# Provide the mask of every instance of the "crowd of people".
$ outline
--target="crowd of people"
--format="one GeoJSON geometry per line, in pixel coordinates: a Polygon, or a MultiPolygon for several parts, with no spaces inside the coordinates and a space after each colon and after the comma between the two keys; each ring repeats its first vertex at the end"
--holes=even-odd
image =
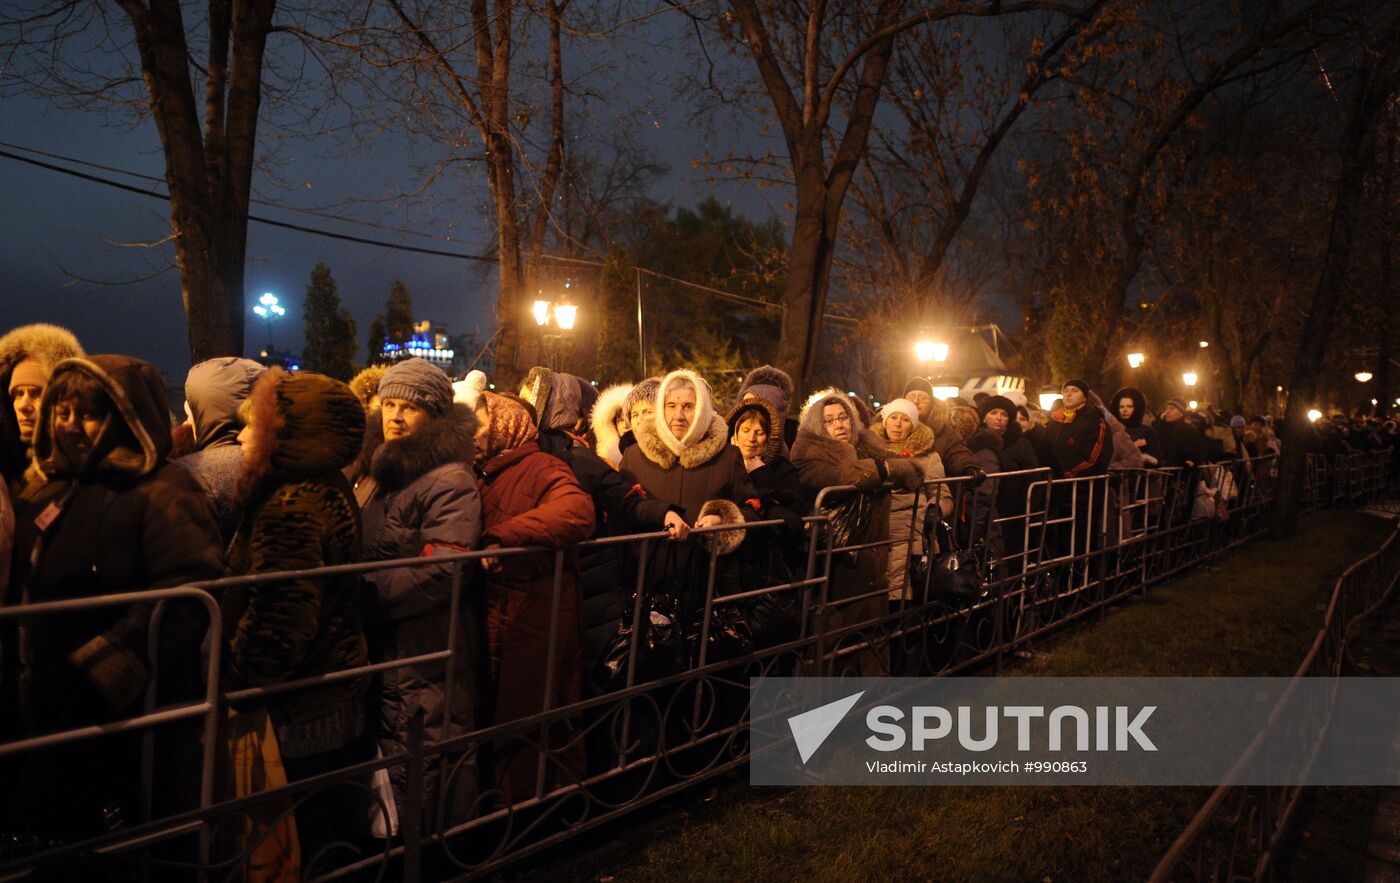
{"type": "MultiPolygon", "coordinates": [[[[693,613],[713,556],[717,596],[783,583],[803,570],[810,514],[826,515],[842,544],[860,547],[832,564],[830,628],[872,619],[915,597],[909,564],[939,540],[924,525],[960,518],[944,478],[959,479],[984,515],[1025,513],[1030,482],[1268,457],[1280,448],[1270,419],[1197,409],[1171,398],[1156,413],[1139,389],[1121,388],[1104,401],[1085,381],[1072,378],[1048,413],[1017,392],[943,400],[924,377],[914,377],[876,412],[865,399],[828,388],[801,399],[790,377],[770,365],[751,370],[726,411],[703,376],[686,369],[600,390],[576,375],[535,367],[516,393],[493,391],[480,371],[456,381],[418,357],[368,368],[350,383],[226,356],[193,366],[185,381],[184,420],[172,416],[164,385],[152,365],[124,355],[88,355],[70,332],[36,324],[0,336],[0,583],[4,607],[76,599],[239,576],[475,551],[488,553],[466,569],[444,563],[238,584],[221,592],[220,688],[231,692],[455,648],[453,656],[275,695],[260,702],[289,781],[406,750],[416,715],[429,742],[522,718],[618,686],[615,646],[633,608],[635,586],[693,613]],[[641,575],[635,545],[579,544],[592,537],[656,533],[641,575]]],[[[160,706],[198,698],[212,649],[198,605],[170,605],[154,628],[154,605],[138,603],[0,620],[0,742],[134,716],[152,690],[160,706]]],[[[36,752],[8,770],[0,836],[65,841],[131,824],[144,798],[160,813],[188,803],[188,781],[143,796],[132,735],[36,752]]],[[[537,763],[530,746],[501,746],[448,786],[428,770],[426,804],[464,811],[489,786],[511,800],[535,791],[537,763]]],[[[1320,425],[1317,445],[1329,453],[1394,446],[1395,425],[1360,419],[1320,425]]],[[[315,844],[353,823],[333,796],[297,808],[303,841],[315,844]]],[[[751,607],[753,639],[778,642],[795,637],[794,606],[774,601],[751,607]]],[[[197,766],[198,737],[168,726],[157,741],[162,764],[197,766]]],[[[401,806],[409,786],[402,765],[391,768],[389,788],[401,806]]],[[[999,554],[1018,554],[1024,539],[1011,532],[997,539],[999,554]]]]}

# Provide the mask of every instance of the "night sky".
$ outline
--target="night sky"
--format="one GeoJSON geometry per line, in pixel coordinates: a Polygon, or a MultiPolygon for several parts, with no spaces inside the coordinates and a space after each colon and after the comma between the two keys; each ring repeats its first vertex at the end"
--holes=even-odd
{"type": "MultiPolygon", "coordinates": [[[[189,366],[187,336],[173,246],[125,247],[119,243],[155,242],[169,235],[168,203],[0,157],[0,187],[7,210],[0,214],[0,330],[40,320],[70,327],[90,353],[120,352],[148,359],[178,384],[189,366]],[[168,272],[135,284],[103,285],[147,276],[168,263],[168,272]]],[[[245,289],[249,308],[264,291],[274,292],[289,310],[272,331],[277,348],[301,351],[301,297],[314,262],[325,259],[336,277],[342,301],[356,319],[361,344],[370,319],[380,310],[393,280],[401,277],[412,291],[417,316],[446,323],[454,333],[478,331],[484,340],[493,327],[494,274],[487,265],[344,242],[250,222],[245,289]]],[[[687,207],[711,194],[756,217],[782,216],[782,192],[700,183],[690,165],[706,150],[743,149],[752,139],[727,126],[713,142],[691,118],[691,109],[664,93],[665,68],[653,68],[650,78],[633,78],[614,102],[619,110],[647,109],[637,126],[640,141],[671,169],[657,184],[652,197],[687,207]]],[[[403,147],[390,135],[346,155],[342,145],[307,137],[279,143],[276,171],[290,186],[279,188],[264,176],[255,176],[254,193],[287,205],[317,209],[352,199],[378,199],[419,185],[403,161],[403,147]]],[[[251,213],[356,236],[446,250],[483,253],[490,250],[484,166],[463,166],[432,192],[396,207],[376,204],[336,209],[339,214],[441,237],[450,231],[452,242],[396,233],[255,205],[251,213]]],[[[161,178],[164,167],[154,126],[148,119],[133,126],[111,127],[101,113],[63,109],[29,96],[4,98],[0,141],[161,178]]],[[[265,325],[248,311],[246,354],[255,355],[266,341],[265,325]]],[[[80,171],[163,192],[165,186],[86,167],[80,171]]]]}

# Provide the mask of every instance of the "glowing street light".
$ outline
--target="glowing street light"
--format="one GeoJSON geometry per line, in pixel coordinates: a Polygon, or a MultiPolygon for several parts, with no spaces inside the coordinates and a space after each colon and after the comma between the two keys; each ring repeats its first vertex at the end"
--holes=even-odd
{"type": "Polygon", "coordinates": [[[543,300],[535,300],[533,304],[533,314],[538,326],[544,326],[548,323],[550,311],[550,302],[543,300]]]}
{"type": "Polygon", "coordinates": [[[578,307],[575,305],[567,303],[562,303],[554,305],[554,316],[556,322],[563,331],[571,331],[575,325],[578,307]]]}
{"type": "Polygon", "coordinates": [[[1038,400],[1041,410],[1048,412],[1052,410],[1056,401],[1060,399],[1062,394],[1059,388],[1047,386],[1042,388],[1038,395],[1038,400]]]}
{"type": "Polygon", "coordinates": [[[272,331],[272,323],[274,319],[285,315],[285,309],[279,305],[279,299],[270,292],[266,292],[259,298],[259,304],[253,307],[253,313],[266,321],[268,340],[267,348],[264,352],[264,358],[272,351],[273,340],[272,331]]]}
{"type": "Polygon", "coordinates": [[[1203,349],[1209,347],[1209,342],[1205,340],[1199,340],[1199,347],[1203,349]]]}
{"type": "MultiPolygon", "coordinates": [[[[578,316],[578,306],[570,302],[567,291],[559,301],[551,301],[541,298],[534,301],[532,307],[532,313],[541,331],[548,357],[548,367],[555,370],[559,368],[561,342],[575,327],[578,316]],[[550,327],[551,323],[558,330],[551,332],[550,327]]],[[[569,288],[569,283],[565,282],[565,288],[569,288]]]]}
{"type": "Polygon", "coordinates": [[[947,360],[949,352],[949,346],[946,342],[942,342],[925,339],[920,339],[915,346],[915,354],[918,359],[925,362],[929,361],[942,362],[947,360]]]}
{"type": "Polygon", "coordinates": [[[1197,385],[1198,379],[1197,373],[1193,371],[1188,371],[1182,374],[1183,383],[1189,387],[1193,387],[1197,385]]]}
{"type": "Polygon", "coordinates": [[[1366,371],[1359,371],[1354,376],[1357,381],[1361,383],[1366,383],[1373,379],[1373,373],[1366,371]]]}
{"type": "Polygon", "coordinates": [[[934,379],[931,383],[933,396],[940,400],[946,400],[958,396],[961,390],[961,388],[956,378],[948,377],[940,377],[934,379]]]}
{"type": "Polygon", "coordinates": [[[1314,409],[1310,409],[1307,413],[1308,420],[1311,422],[1315,422],[1322,417],[1321,411],[1314,409]]]}
{"type": "Polygon", "coordinates": [[[1138,368],[1145,362],[1145,355],[1141,351],[1127,354],[1127,361],[1130,367],[1134,369],[1138,368]]]}
{"type": "Polygon", "coordinates": [[[1194,411],[1198,409],[1198,403],[1195,399],[1188,402],[1188,406],[1189,410],[1194,411]]]}

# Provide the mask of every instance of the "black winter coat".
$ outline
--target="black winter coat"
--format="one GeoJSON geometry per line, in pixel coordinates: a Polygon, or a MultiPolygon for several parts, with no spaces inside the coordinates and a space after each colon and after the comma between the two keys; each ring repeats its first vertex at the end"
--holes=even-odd
{"type": "MultiPolygon", "coordinates": [[[[53,378],[75,371],[98,383],[112,403],[112,421],[81,467],[69,461],[52,437],[52,401],[44,400],[34,441],[35,461],[44,475],[25,489],[18,522],[32,529],[17,542],[15,571],[6,604],[49,602],[180,585],[223,577],[220,536],[209,501],[189,471],[165,461],[170,448],[170,421],[163,383],[149,364],[124,356],[96,356],[60,363],[53,378]],[[35,566],[27,566],[37,543],[35,566]]],[[[34,735],[134,715],[152,672],[146,646],[154,604],[96,607],[76,614],[36,617],[22,624],[15,638],[23,674],[19,684],[24,731],[34,735]]],[[[109,801],[119,803],[128,822],[138,809],[133,772],[139,767],[135,739],[117,738],[66,745],[27,758],[21,780],[7,782],[6,793],[28,804],[24,809],[35,830],[64,837],[101,830],[100,807],[109,801]]],[[[207,621],[203,606],[190,602],[170,602],[160,623],[156,704],[167,705],[196,697],[202,685],[198,649],[207,621]]]]}

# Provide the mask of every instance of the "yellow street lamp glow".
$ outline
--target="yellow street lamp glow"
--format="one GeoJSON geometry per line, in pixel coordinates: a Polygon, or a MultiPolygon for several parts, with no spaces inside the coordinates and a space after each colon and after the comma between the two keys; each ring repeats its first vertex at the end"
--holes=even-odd
{"type": "Polygon", "coordinates": [[[550,306],[550,302],[543,300],[535,300],[533,304],[533,314],[538,326],[543,326],[547,324],[549,316],[550,306]]]}
{"type": "Polygon", "coordinates": [[[1127,354],[1127,361],[1130,367],[1135,369],[1140,367],[1145,360],[1145,355],[1141,351],[1127,354]]]}
{"type": "Polygon", "coordinates": [[[1038,394],[1038,400],[1042,411],[1051,411],[1056,401],[1061,398],[1061,393],[1057,390],[1051,391],[1043,391],[1038,394]]]}
{"type": "Polygon", "coordinates": [[[934,341],[927,339],[920,339],[915,346],[915,355],[921,361],[930,361],[943,362],[947,360],[949,351],[948,343],[934,341]]]}
{"type": "Polygon", "coordinates": [[[1203,349],[1209,347],[1209,342],[1205,340],[1201,340],[1199,343],[1199,347],[1203,349]]]}
{"type": "Polygon", "coordinates": [[[950,385],[946,386],[937,385],[932,387],[934,397],[940,400],[946,400],[957,396],[960,391],[959,387],[950,385]]]}
{"type": "Polygon", "coordinates": [[[557,323],[561,329],[567,331],[572,330],[576,321],[578,307],[575,305],[565,303],[554,305],[554,315],[557,323]]]}
{"type": "Polygon", "coordinates": [[[1307,412],[1307,416],[1310,422],[1315,422],[1322,417],[1322,412],[1316,409],[1311,409],[1307,412]]]}
{"type": "Polygon", "coordinates": [[[1188,402],[1188,408],[1193,411],[1197,410],[1198,406],[1198,402],[1196,400],[1192,400],[1188,402]]]}
{"type": "Polygon", "coordinates": [[[1279,386],[1276,386],[1276,391],[1280,393],[1284,391],[1284,389],[1281,385],[1277,385],[1279,386]]]}
{"type": "Polygon", "coordinates": [[[1189,387],[1194,387],[1198,381],[1198,376],[1196,372],[1192,371],[1183,373],[1182,378],[1184,384],[1189,387]]]}
{"type": "Polygon", "coordinates": [[[1369,382],[1373,377],[1372,372],[1362,371],[1356,373],[1354,376],[1357,381],[1363,383],[1369,382]]]}

